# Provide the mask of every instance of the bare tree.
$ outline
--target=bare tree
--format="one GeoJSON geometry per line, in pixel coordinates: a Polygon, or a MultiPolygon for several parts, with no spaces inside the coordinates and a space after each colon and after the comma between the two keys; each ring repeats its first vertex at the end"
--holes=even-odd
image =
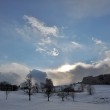
{"type": "Polygon", "coordinates": [[[6,98],[7,101],[8,97],[8,96],[11,91],[15,91],[18,90],[18,86],[16,85],[12,85],[9,83],[5,81],[4,82],[0,82],[0,90],[5,92],[6,98]]]}
{"type": "Polygon", "coordinates": [[[71,92],[71,94],[70,94],[74,102],[75,95],[75,92],[71,92]]]}
{"type": "Polygon", "coordinates": [[[84,92],[84,85],[81,81],[81,92],[84,92]]]}
{"type": "Polygon", "coordinates": [[[74,88],[70,85],[66,87],[62,90],[67,93],[68,96],[71,92],[74,92],[74,88]]]}
{"type": "Polygon", "coordinates": [[[64,100],[64,98],[67,97],[68,93],[66,92],[65,92],[64,88],[61,87],[61,90],[58,94],[58,95],[62,100],[63,102],[64,100]]]}
{"type": "Polygon", "coordinates": [[[12,91],[12,85],[5,81],[3,82],[1,82],[0,85],[0,90],[4,91],[6,96],[6,101],[8,98],[8,94],[9,96],[10,91],[12,91]]]}
{"type": "Polygon", "coordinates": [[[47,78],[45,84],[45,94],[46,94],[48,98],[48,102],[49,101],[51,94],[52,96],[53,90],[53,84],[52,80],[47,78]]]}
{"type": "Polygon", "coordinates": [[[44,92],[45,86],[45,85],[42,81],[40,84],[41,91],[44,92]]]}
{"type": "Polygon", "coordinates": [[[31,100],[32,90],[32,77],[30,73],[26,78],[26,88],[25,92],[27,93],[29,97],[29,102],[31,100]]]}
{"type": "Polygon", "coordinates": [[[12,88],[10,84],[6,82],[4,82],[4,88],[6,95],[6,101],[8,98],[8,96],[12,88]]]}
{"type": "Polygon", "coordinates": [[[34,92],[38,93],[39,91],[39,86],[37,82],[33,85],[33,92],[34,92]]]}

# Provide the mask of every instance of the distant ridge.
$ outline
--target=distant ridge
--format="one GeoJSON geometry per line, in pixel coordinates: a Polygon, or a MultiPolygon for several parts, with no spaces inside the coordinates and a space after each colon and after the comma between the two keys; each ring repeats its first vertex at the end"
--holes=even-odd
{"type": "Polygon", "coordinates": [[[94,77],[92,76],[84,77],[82,81],[84,84],[88,84],[97,85],[110,85],[110,74],[105,74],[103,75],[96,76],[94,77]]]}

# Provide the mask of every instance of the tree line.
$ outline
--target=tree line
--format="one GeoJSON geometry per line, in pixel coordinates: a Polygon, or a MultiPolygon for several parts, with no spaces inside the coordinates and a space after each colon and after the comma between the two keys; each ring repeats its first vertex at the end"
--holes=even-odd
{"type": "MultiPolygon", "coordinates": [[[[69,96],[71,96],[71,97],[73,100],[74,102],[75,94],[77,92],[83,92],[84,90],[84,84],[83,86],[82,82],[77,90],[73,89],[75,88],[71,85],[65,87],[61,86],[60,86],[59,90],[56,90],[56,88],[53,84],[53,81],[51,79],[47,78],[46,77],[45,82],[41,82],[40,85],[36,82],[35,81],[33,85],[33,83],[31,74],[29,74],[26,78],[26,79],[21,87],[16,85],[12,85],[7,82],[1,82],[0,85],[0,89],[1,91],[5,91],[6,95],[6,101],[8,97],[8,94],[12,91],[16,91],[20,89],[23,90],[26,95],[28,95],[28,98],[30,102],[31,100],[31,96],[35,93],[40,93],[38,92],[44,93],[47,98],[48,101],[50,101],[50,98],[54,93],[61,98],[62,101],[69,96]]],[[[89,95],[92,95],[94,93],[94,89],[92,85],[88,85],[87,87],[87,91],[89,95]]]]}

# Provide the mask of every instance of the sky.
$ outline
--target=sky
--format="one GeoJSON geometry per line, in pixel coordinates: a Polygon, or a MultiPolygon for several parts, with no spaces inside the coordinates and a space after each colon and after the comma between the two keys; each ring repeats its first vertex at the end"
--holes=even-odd
{"type": "Polygon", "coordinates": [[[46,72],[48,77],[52,78],[55,85],[62,84],[68,84],[72,82],[80,81],[83,77],[87,75],[108,74],[110,69],[110,30],[109,32],[110,26],[110,0],[0,0],[0,71],[2,76],[0,80],[8,79],[9,81],[13,75],[13,79],[17,77],[21,80],[25,75],[29,73],[29,71],[34,69],[44,71],[46,72]]]}

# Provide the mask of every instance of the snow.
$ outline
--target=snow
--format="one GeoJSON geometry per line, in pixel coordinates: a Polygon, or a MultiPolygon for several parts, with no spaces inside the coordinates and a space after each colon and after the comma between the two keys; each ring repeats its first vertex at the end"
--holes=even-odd
{"type": "Polygon", "coordinates": [[[28,101],[28,96],[23,93],[22,91],[10,92],[8,96],[8,100],[5,99],[5,92],[1,92],[0,90],[0,110],[110,110],[110,86],[108,85],[97,85],[99,86],[95,86],[95,91],[96,91],[94,95],[88,95],[86,91],[84,92],[76,93],[75,96],[75,101],[73,102],[71,97],[68,97],[63,103],[61,100],[58,96],[54,94],[51,98],[50,96],[50,102],[47,101],[47,97],[44,96],[44,94],[40,93],[37,94],[37,93],[32,96],[31,101],[28,101]]]}

